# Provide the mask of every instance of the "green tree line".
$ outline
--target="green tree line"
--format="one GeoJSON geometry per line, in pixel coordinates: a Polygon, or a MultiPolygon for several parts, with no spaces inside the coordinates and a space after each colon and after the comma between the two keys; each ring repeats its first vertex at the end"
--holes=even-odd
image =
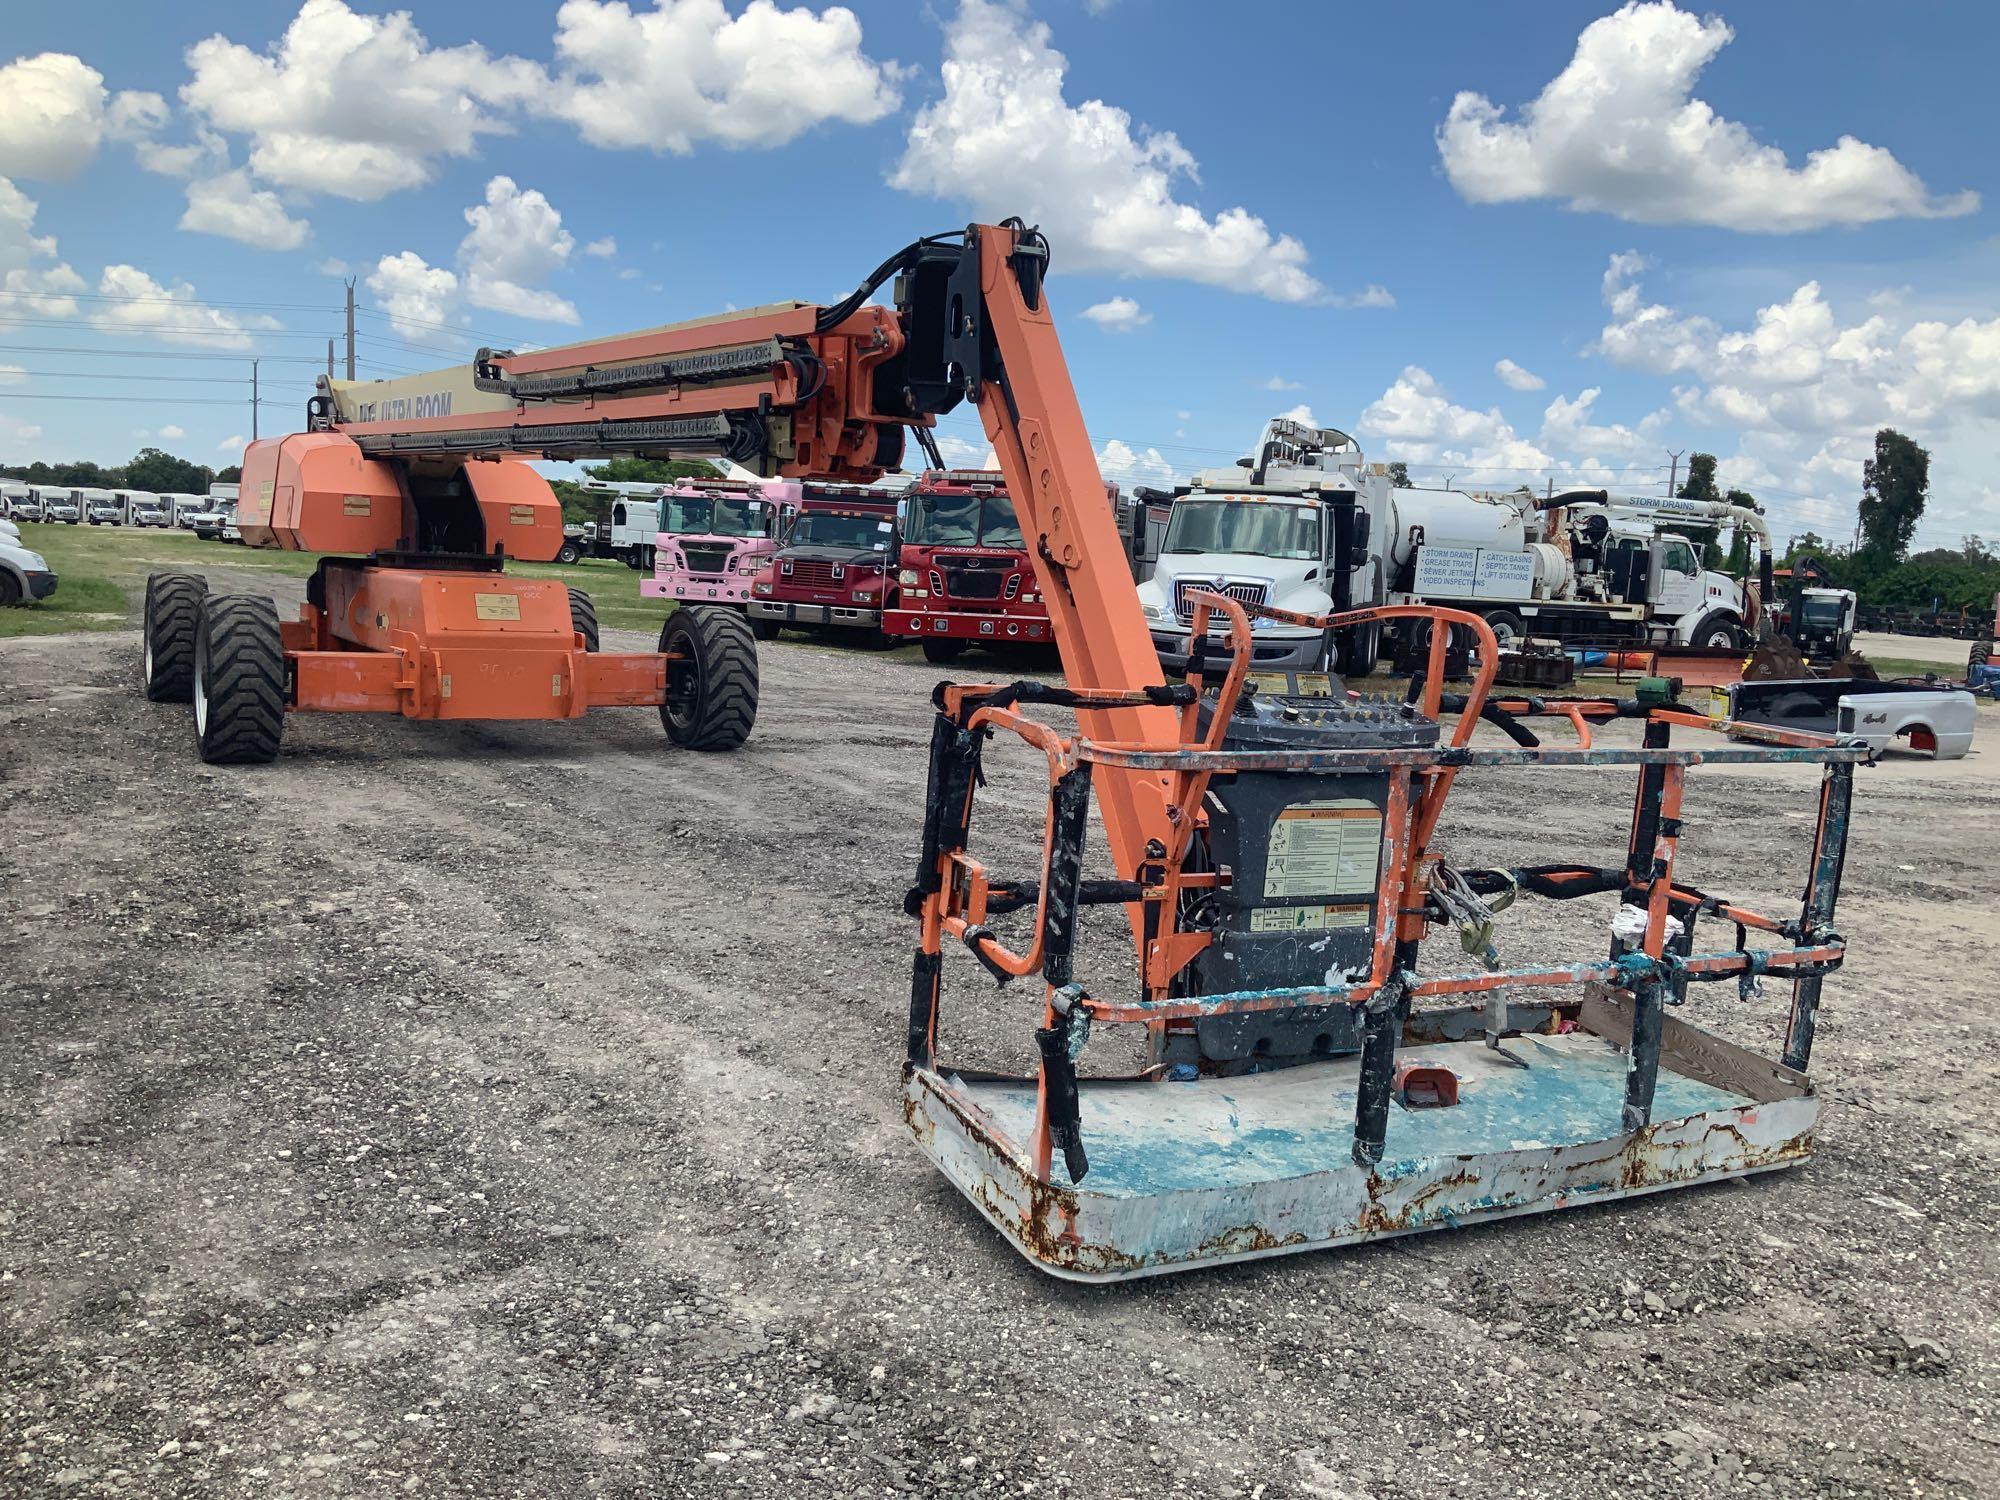
{"type": "Polygon", "coordinates": [[[218,470],[188,461],[155,447],[145,447],[124,465],[112,467],[89,461],[51,463],[39,460],[25,465],[0,466],[0,475],[34,485],[80,488],[125,489],[154,493],[204,494],[214,482],[233,483],[240,477],[240,467],[231,466],[218,470]]]}

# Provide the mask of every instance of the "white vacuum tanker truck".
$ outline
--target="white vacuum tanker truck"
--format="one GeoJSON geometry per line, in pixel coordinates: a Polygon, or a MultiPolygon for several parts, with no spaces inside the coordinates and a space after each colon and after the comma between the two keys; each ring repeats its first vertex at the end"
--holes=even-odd
{"type": "Polygon", "coordinates": [[[1571,489],[1543,500],[1523,494],[1482,499],[1450,491],[1395,490],[1396,526],[1384,542],[1389,554],[1389,603],[1444,604],[1483,615],[1505,647],[1529,635],[1568,642],[1732,648],[1748,644],[1758,623],[1759,601],[1769,590],[1702,566],[1702,546],[1687,531],[1748,534],[1754,565],[1769,569],[1769,537],[1763,517],[1752,509],[1722,503],[1571,489]]]}
{"type": "MultiPolygon", "coordinates": [[[[1305,614],[1380,603],[1449,605],[1483,615],[1506,647],[1529,636],[1595,644],[1741,646],[1755,633],[1760,592],[1743,580],[1702,568],[1699,544],[1666,526],[1749,533],[1767,571],[1770,549],[1763,519],[1752,509],[1578,489],[1544,499],[1394,487],[1383,465],[1367,463],[1349,435],[1277,417],[1265,425],[1255,455],[1230,468],[1202,471],[1176,490],[1156,572],[1140,589],[1155,647],[1171,666],[1186,656],[1192,609],[1187,593],[1199,587],[1305,614]]],[[[1252,659],[1258,668],[1334,669],[1353,676],[1372,670],[1382,647],[1378,627],[1340,633],[1340,638],[1277,622],[1257,621],[1252,659]]]]}

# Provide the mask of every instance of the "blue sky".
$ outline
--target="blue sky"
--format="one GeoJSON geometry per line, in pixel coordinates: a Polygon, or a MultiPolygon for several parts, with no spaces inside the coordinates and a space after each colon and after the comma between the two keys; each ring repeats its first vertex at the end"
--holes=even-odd
{"type": "MultiPolygon", "coordinates": [[[[553,342],[789,297],[830,300],[914,234],[1017,211],[1051,229],[1065,343],[1107,473],[1139,481],[1229,460],[1270,413],[1303,407],[1432,482],[1661,484],[1669,450],[1709,450],[1791,530],[1851,534],[1860,463],[1879,424],[1901,425],[1934,448],[1929,543],[2000,531],[2000,287],[1991,70],[2000,26],[1990,5],[1738,4],[1713,13],[1646,5],[1239,6],[1130,0],[776,6],[732,0],[416,5],[404,20],[360,2],[151,8],[76,0],[11,16],[0,72],[0,458],[124,458],[146,441],[216,464],[249,429],[248,357],[263,355],[265,432],[292,427],[339,316],[342,273],[360,279],[362,374],[428,369],[487,343],[553,342]]],[[[968,461],[984,449],[971,416],[947,420],[968,461]]]]}

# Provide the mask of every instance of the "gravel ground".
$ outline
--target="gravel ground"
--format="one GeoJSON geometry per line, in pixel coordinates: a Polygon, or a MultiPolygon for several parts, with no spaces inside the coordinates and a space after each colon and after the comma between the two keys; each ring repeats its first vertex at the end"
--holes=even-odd
{"type": "MultiPolygon", "coordinates": [[[[912,868],[933,668],[785,643],[763,648],[764,706],[751,744],[731,757],[676,753],[649,712],[603,713],[582,724],[449,726],[321,715],[291,719],[278,764],[228,772],[199,765],[186,710],[143,702],[134,633],[9,641],[0,652],[0,1494],[430,1496],[1028,1494],[1094,1496],[1844,1496],[1997,1494],[1993,859],[2000,814],[1989,749],[1954,765],[1901,756],[1863,773],[1842,918],[1854,955],[1830,984],[1815,1069],[1829,1104],[1819,1152],[1802,1170],[1599,1208],[1100,1289],[1053,1282],[1020,1260],[921,1158],[902,1132],[897,1087],[912,932],[898,905],[912,868]]],[[[1689,876],[1747,900],[1790,906],[1802,871],[1814,774],[1713,768],[1690,782],[1689,876]]],[[[1467,862],[1615,856],[1629,812],[1623,773],[1462,777],[1446,823],[1467,862]]],[[[947,973],[947,1045],[965,1061],[1025,1056],[1030,998],[991,992],[968,961],[947,973]]],[[[1604,909],[1510,911],[1500,941],[1509,960],[1602,950],[1604,909]]],[[[1688,1018],[1774,1052],[1783,1002],[1698,987],[1688,1018]]],[[[1001,851],[1039,822],[1031,771],[993,757],[1001,851]]],[[[1115,924],[1098,924],[1106,968],[1123,963],[1115,924]]]]}

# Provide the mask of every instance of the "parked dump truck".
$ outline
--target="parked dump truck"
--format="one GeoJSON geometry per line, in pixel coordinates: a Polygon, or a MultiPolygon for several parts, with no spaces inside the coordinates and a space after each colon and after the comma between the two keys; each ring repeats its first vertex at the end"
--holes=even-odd
{"type": "Polygon", "coordinates": [[[903,497],[897,490],[808,484],[801,487],[797,514],[784,540],[752,580],[748,611],[754,635],[761,640],[776,639],[784,628],[856,631],[855,639],[870,646],[893,644],[883,629],[884,606],[893,602],[898,516],[903,497]]]}
{"type": "Polygon", "coordinates": [[[640,583],[641,596],[747,608],[752,581],[779,546],[779,533],[797,508],[799,487],[795,482],[688,478],[667,487],[657,501],[653,575],[640,583]]]}

